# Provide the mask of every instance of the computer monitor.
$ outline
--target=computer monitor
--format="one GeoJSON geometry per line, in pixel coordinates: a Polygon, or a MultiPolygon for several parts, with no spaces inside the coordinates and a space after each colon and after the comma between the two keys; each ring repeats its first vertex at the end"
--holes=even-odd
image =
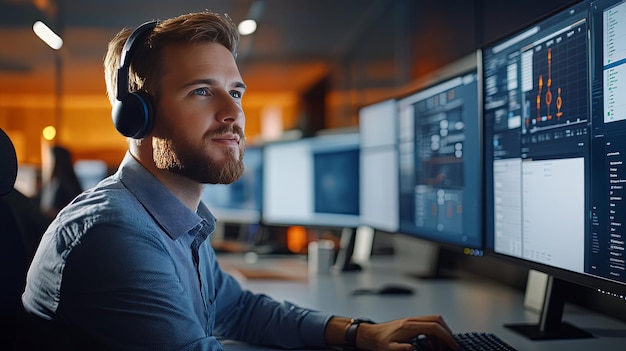
{"type": "Polygon", "coordinates": [[[472,70],[454,74],[444,79],[440,78],[415,92],[398,100],[399,206],[399,232],[439,243],[448,247],[463,249],[466,254],[482,255],[483,240],[481,206],[482,202],[480,118],[477,69],[475,65],[472,70]]]}
{"type": "Polygon", "coordinates": [[[243,160],[244,164],[244,171],[241,177],[236,181],[231,184],[206,184],[202,196],[202,200],[208,208],[215,216],[220,223],[243,224],[250,224],[255,225],[261,222],[262,203],[263,155],[263,148],[260,146],[248,146],[245,151],[243,160]]]}
{"type": "Polygon", "coordinates": [[[397,101],[393,98],[362,107],[359,112],[360,156],[360,224],[375,229],[393,233],[397,231],[399,226],[398,173],[397,112],[397,101]]]}
{"type": "Polygon", "coordinates": [[[613,68],[619,69],[619,42],[615,38],[626,33],[626,10],[620,2],[620,12],[606,11],[608,0],[596,4],[601,6],[590,12],[590,2],[578,3],[550,15],[522,30],[482,48],[485,202],[486,248],[488,252],[550,275],[548,294],[538,325],[510,325],[513,329],[534,339],[588,337],[589,335],[562,321],[564,293],[561,282],[566,280],[623,295],[626,291],[624,248],[621,225],[626,217],[621,208],[621,152],[625,151],[623,123],[618,101],[611,96],[620,82],[612,73],[613,68]],[[607,48],[615,63],[609,64],[603,48],[607,48]],[[594,45],[590,50],[590,38],[594,45]]]}
{"type": "Polygon", "coordinates": [[[270,225],[297,225],[309,227],[356,228],[359,222],[359,133],[341,133],[316,136],[287,141],[279,141],[266,144],[264,148],[263,187],[263,223],[270,225]]]}
{"type": "Polygon", "coordinates": [[[109,174],[108,166],[105,161],[101,160],[92,160],[82,159],[74,162],[73,167],[74,170],[83,190],[89,189],[98,184],[102,180],[108,176],[109,174]]]}

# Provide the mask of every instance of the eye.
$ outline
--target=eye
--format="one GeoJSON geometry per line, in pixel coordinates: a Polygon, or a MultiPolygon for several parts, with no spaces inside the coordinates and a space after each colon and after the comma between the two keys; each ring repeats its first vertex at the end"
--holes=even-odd
{"type": "Polygon", "coordinates": [[[230,94],[233,98],[242,98],[243,93],[239,91],[233,90],[235,91],[231,91],[230,94]]]}
{"type": "Polygon", "coordinates": [[[207,88],[203,87],[204,88],[198,88],[193,90],[190,94],[193,95],[205,96],[209,96],[210,94],[209,90],[207,88]]]}

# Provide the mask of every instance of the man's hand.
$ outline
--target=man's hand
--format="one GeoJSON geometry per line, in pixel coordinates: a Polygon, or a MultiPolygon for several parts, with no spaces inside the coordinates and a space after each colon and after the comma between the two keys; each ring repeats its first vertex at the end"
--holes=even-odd
{"type": "Polygon", "coordinates": [[[356,345],[359,349],[382,351],[412,351],[413,347],[410,340],[420,335],[425,335],[430,345],[433,350],[456,350],[460,348],[452,336],[452,332],[441,316],[435,315],[433,316],[410,317],[377,324],[361,324],[357,332],[357,341],[356,345]]]}

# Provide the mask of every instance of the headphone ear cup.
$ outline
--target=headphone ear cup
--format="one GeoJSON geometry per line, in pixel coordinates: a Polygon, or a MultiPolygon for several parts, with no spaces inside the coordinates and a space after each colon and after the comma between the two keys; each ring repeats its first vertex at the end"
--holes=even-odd
{"type": "Polygon", "coordinates": [[[150,95],[145,92],[137,91],[126,95],[122,101],[117,101],[114,105],[112,111],[112,116],[114,125],[118,132],[127,137],[138,139],[145,137],[151,131],[153,122],[152,101],[150,95]]]}

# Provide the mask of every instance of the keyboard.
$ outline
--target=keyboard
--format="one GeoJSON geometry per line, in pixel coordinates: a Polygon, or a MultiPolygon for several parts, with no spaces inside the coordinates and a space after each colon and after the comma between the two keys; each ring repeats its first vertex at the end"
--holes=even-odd
{"type": "MultiPolygon", "coordinates": [[[[456,341],[462,346],[461,350],[466,351],[517,351],[516,349],[506,343],[493,333],[481,332],[468,332],[464,333],[458,333],[453,335],[456,341]]],[[[427,338],[417,337],[412,340],[414,351],[431,350],[426,339],[427,338]]]]}

